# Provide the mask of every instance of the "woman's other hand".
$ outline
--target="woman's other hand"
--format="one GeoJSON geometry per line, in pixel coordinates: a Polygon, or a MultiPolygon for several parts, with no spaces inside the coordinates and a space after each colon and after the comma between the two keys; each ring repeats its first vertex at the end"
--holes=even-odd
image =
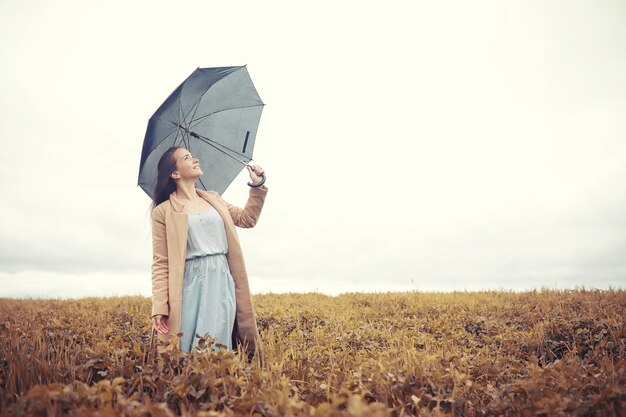
{"type": "Polygon", "coordinates": [[[264,171],[259,165],[246,165],[247,170],[248,169],[250,176],[251,179],[254,184],[258,184],[262,179],[261,175],[262,173],[263,175],[264,171]]]}
{"type": "Polygon", "coordinates": [[[158,333],[165,334],[169,332],[169,327],[167,324],[167,317],[169,316],[160,315],[156,315],[152,317],[153,330],[154,329],[156,329],[158,333]]]}

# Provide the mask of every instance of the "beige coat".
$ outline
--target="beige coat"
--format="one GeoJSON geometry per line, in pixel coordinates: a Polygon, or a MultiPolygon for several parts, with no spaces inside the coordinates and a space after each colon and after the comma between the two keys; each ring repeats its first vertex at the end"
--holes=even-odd
{"type": "MultiPolygon", "coordinates": [[[[155,207],[152,212],[153,255],[152,270],[152,316],[158,314],[167,315],[169,330],[167,334],[158,334],[159,340],[168,341],[180,332],[183,276],[187,243],[188,215],[182,212],[184,205],[172,193],[167,200],[155,207]]],[[[263,186],[256,188],[250,188],[248,201],[243,209],[227,202],[216,192],[196,189],[196,193],[214,207],[223,219],[228,243],[227,259],[236,290],[236,312],[235,325],[232,336],[233,348],[237,348],[237,342],[241,343],[250,355],[255,352],[261,353],[261,345],[242,251],[236,231],[235,226],[249,228],[255,225],[260,215],[268,189],[263,186]]]]}

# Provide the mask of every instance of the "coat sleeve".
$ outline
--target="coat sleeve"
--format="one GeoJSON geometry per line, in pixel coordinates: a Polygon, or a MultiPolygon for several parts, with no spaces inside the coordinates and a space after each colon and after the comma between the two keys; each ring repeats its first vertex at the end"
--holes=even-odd
{"type": "Polygon", "coordinates": [[[159,314],[169,316],[168,290],[168,260],[166,232],[164,217],[163,213],[155,207],[152,212],[152,228],[153,258],[151,271],[152,273],[152,316],[159,314]]]}
{"type": "Polygon", "coordinates": [[[265,185],[258,187],[250,187],[249,197],[244,208],[241,208],[225,201],[219,195],[219,197],[227,206],[232,219],[236,226],[244,228],[250,228],[255,226],[260,215],[268,189],[265,185]]]}

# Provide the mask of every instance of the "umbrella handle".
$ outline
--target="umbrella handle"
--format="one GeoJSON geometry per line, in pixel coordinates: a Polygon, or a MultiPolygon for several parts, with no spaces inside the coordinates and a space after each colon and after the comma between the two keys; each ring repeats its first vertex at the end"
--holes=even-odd
{"type": "Polygon", "coordinates": [[[260,183],[256,184],[254,184],[250,182],[246,183],[251,187],[255,187],[254,188],[262,186],[265,183],[266,179],[265,175],[266,174],[262,173],[260,174],[262,179],[260,183]]]}

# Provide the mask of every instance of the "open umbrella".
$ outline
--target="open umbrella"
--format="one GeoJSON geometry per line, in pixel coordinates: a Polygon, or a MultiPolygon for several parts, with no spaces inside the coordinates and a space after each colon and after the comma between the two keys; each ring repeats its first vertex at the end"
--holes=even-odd
{"type": "Polygon", "coordinates": [[[143,145],[139,171],[138,184],[151,198],[156,184],[158,162],[163,153],[171,146],[181,146],[189,150],[200,162],[201,169],[205,174],[199,180],[198,188],[216,191],[221,195],[243,168],[251,161],[259,122],[264,104],[258,94],[245,66],[198,68],[170,95],[149,120],[143,145]]]}

